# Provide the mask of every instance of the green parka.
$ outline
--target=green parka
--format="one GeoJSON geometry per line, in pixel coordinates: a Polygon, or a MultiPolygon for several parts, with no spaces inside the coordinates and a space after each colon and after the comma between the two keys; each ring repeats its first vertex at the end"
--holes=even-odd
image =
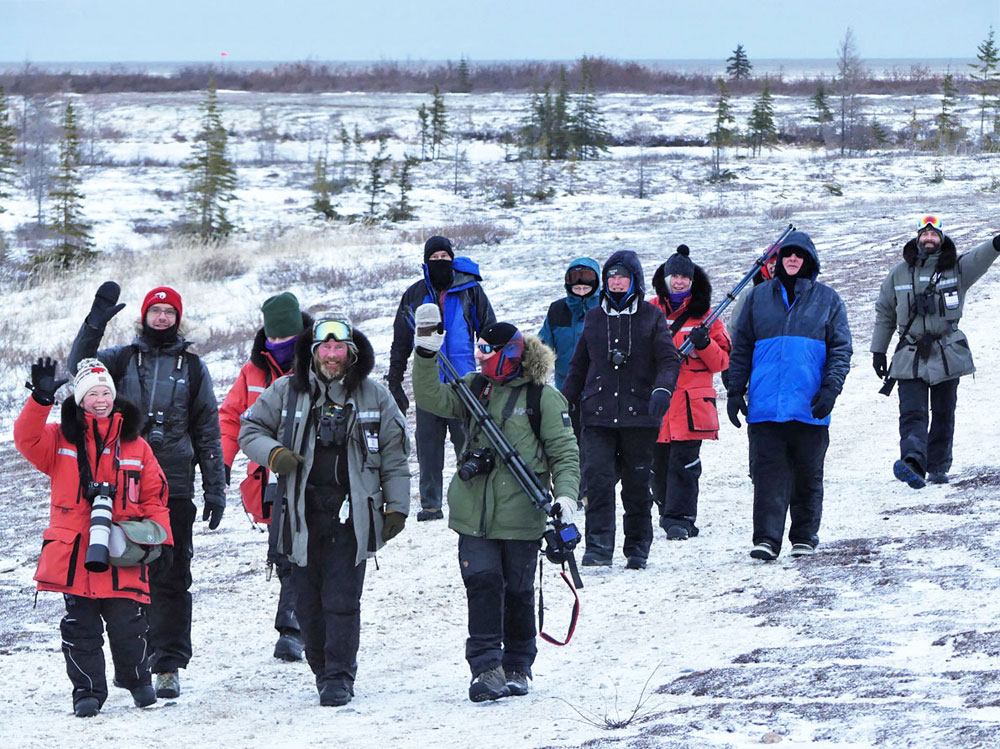
{"type": "Polygon", "coordinates": [[[275,380],[242,416],[239,437],[240,447],[252,461],[266,466],[272,450],[282,445],[287,419],[294,418],[290,448],[306,459],[295,472],[288,475],[285,485],[286,511],[281,513],[277,528],[278,550],[299,566],[307,566],[308,529],[305,519],[305,486],[312,468],[316,441],[316,421],[313,408],[329,399],[340,404],[351,404],[353,413],[348,429],[348,471],[350,490],[350,513],[358,548],[356,564],[373,555],[383,546],[383,511],[396,511],[407,516],[410,507],[408,458],[409,448],[405,422],[392,396],[384,386],[368,377],[375,360],[368,339],[355,329],[353,339],[358,348],[358,359],[342,380],[322,382],[311,366],[310,335],[302,335],[296,345],[295,373],[275,380]],[[287,408],[290,387],[296,391],[294,411],[290,417],[287,408]]]}
{"type": "Polygon", "coordinates": [[[967,337],[958,327],[967,291],[1000,255],[996,240],[988,241],[957,257],[954,242],[945,235],[938,250],[926,257],[920,258],[916,239],[910,240],[903,249],[904,260],[895,266],[883,282],[876,304],[875,325],[870,349],[872,353],[886,353],[894,331],[901,335],[915,307],[915,298],[922,297],[935,274],[940,273],[936,286],[927,301],[922,303],[924,310],[916,315],[903,343],[892,356],[889,375],[897,380],[920,379],[931,385],[973,373],[975,369],[967,337]],[[926,356],[918,355],[918,346],[923,346],[926,356]]]}
{"type": "MultiPolygon", "coordinates": [[[[505,384],[493,383],[492,391],[486,404],[487,410],[528,465],[552,490],[553,496],[577,497],[580,477],[579,451],[569,417],[567,402],[560,392],[545,382],[554,365],[555,355],[536,335],[526,335],[522,364],[522,375],[505,384]],[[541,416],[540,443],[533,432],[527,412],[528,382],[543,384],[540,401],[541,416]],[[512,389],[519,390],[513,411],[507,421],[502,420],[512,389]]],[[[499,540],[536,540],[542,538],[546,522],[546,514],[534,507],[508,468],[500,460],[489,474],[476,476],[468,483],[455,474],[448,489],[449,527],[457,533],[499,540]]],[[[464,407],[451,386],[441,383],[438,374],[437,357],[427,358],[418,354],[414,358],[412,381],[417,407],[445,418],[465,418],[469,436],[464,449],[470,450],[490,445],[485,434],[470,424],[464,407]]],[[[473,371],[463,378],[468,385],[477,377],[473,371]]]]}

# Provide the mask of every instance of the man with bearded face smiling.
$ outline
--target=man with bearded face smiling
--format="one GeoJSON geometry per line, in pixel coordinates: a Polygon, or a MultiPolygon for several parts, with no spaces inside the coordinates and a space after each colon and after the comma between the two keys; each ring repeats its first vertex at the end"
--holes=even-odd
{"type": "MultiPolygon", "coordinates": [[[[495,314],[482,288],[478,265],[466,257],[456,257],[452,242],[444,236],[431,236],[424,245],[424,277],[409,287],[403,295],[396,314],[389,369],[385,380],[404,416],[409,407],[409,401],[403,388],[403,378],[407,363],[414,346],[412,322],[416,309],[424,303],[435,303],[440,309],[445,335],[443,351],[461,375],[475,370],[476,364],[473,353],[476,339],[485,328],[495,322],[495,314]]],[[[457,456],[465,439],[461,419],[444,419],[417,406],[415,418],[415,438],[420,475],[419,482],[421,509],[417,516],[418,521],[442,519],[443,473],[446,437],[449,432],[457,456]]]]}
{"type": "MultiPolygon", "coordinates": [[[[503,461],[493,454],[489,441],[478,426],[469,422],[462,472],[454,476],[448,489],[449,527],[459,533],[459,560],[468,600],[468,633],[466,656],[473,677],[468,696],[474,703],[528,693],[532,665],[536,655],[533,580],[539,547],[546,523],[545,513],[534,506],[503,461]],[[481,469],[466,471],[473,464],[472,455],[481,469]]],[[[512,324],[500,321],[484,329],[477,342],[475,356],[482,374],[468,373],[463,378],[528,465],[543,482],[551,482],[555,503],[564,522],[571,522],[579,486],[579,454],[565,399],[554,387],[545,384],[556,355],[534,335],[524,335],[512,324]],[[529,389],[540,388],[537,402],[541,412],[536,436],[529,414],[529,389]]],[[[413,382],[417,406],[444,418],[470,419],[457,393],[439,379],[437,357],[445,336],[439,330],[440,314],[435,304],[425,304],[417,309],[413,382]]]]}

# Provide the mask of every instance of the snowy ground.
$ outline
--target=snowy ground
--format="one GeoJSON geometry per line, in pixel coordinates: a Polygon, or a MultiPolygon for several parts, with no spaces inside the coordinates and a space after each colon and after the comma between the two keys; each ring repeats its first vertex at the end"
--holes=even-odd
{"type": "MultiPolygon", "coordinates": [[[[1000,345],[994,333],[1000,313],[1000,267],[992,269],[968,295],[964,326],[980,371],[960,386],[953,484],[914,492],[890,476],[896,452],[896,401],[879,396],[867,352],[877,286],[912,233],[915,214],[937,210],[962,251],[1000,232],[995,191],[998,157],[884,154],[864,159],[828,160],[822,152],[778,151],[756,160],[731,161],[740,179],[722,188],[706,184],[704,155],[687,149],[651,160],[652,199],[634,198],[634,163],[626,157],[577,167],[575,195],[567,194],[569,175],[553,166],[554,200],[504,209],[478,195],[450,196],[450,165],[428,165],[416,222],[389,229],[293,229],[241,238],[229,249],[230,273],[209,273],[219,258],[174,244],[155,246],[131,241],[128,220],[156,204],[140,195],[158,181],[144,171],[96,174],[108,191],[96,202],[110,244],[134,245],[67,279],[5,289],[5,319],[0,325],[4,498],[0,527],[0,669],[7,686],[0,698],[0,741],[5,747],[67,744],[105,745],[138,734],[148,746],[344,744],[353,747],[418,746],[746,746],[776,740],[791,746],[994,746],[1000,727],[1000,607],[1000,505],[995,394],[1000,388],[1000,345]],[[749,559],[751,502],[745,431],[724,425],[718,442],[705,445],[698,538],[669,545],[658,530],[647,570],[586,569],[580,625],[569,647],[540,646],[531,695],[478,706],[466,701],[465,598],[456,563],[456,538],[443,523],[411,523],[367,571],[356,699],[344,709],[319,708],[308,667],[271,659],[277,583],[265,581],[264,540],[241,513],[235,491],[221,529],[196,528],[194,658],[182,677],[182,697],[140,712],[122,690],[114,690],[100,716],[84,724],[74,718],[57,634],[62,602],[52,594],[35,595],[32,579],[48,507],[47,482],[14,452],[8,435],[30,359],[42,354],[64,356],[100,280],[117,278],[128,306],[108,330],[108,343],[125,342],[145,290],[164,281],[179,287],[222,398],[245,355],[263,297],[288,287],[308,305],[346,305],[375,344],[379,373],[386,369],[393,313],[401,292],[419,274],[420,240],[429,230],[486,223],[507,233],[498,245],[467,243],[500,318],[536,330],[550,301],[560,295],[565,262],[581,254],[604,260],[616,248],[636,249],[648,278],[682,240],[713,279],[717,298],[738,279],[764,245],[790,221],[813,236],[823,264],[822,278],[848,302],[856,356],[831,426],[822,544],[816,557],[765,564],[749,559]],[[615,731],[593,725],[628,719],[638,705],[637,718],[615,731]],[[831,196],[827,182],[842,186],[843,197],[831,196]],[[944,181],[930,181],[939,166],[944,181]]],[[[571,605],[552,566],[545,564],[547,626],[561,634],[571,605]]],[[[286,187],[248,191],[259,227],[279,215],[286,187]]],[[[477,180],[516,178],[518,166],[484,158],[477,180]]]]}

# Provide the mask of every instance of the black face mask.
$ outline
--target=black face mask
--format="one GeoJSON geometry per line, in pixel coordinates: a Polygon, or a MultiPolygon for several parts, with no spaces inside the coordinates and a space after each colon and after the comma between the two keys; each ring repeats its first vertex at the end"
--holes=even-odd
{"type": "Polygon", "coordinates": [[[148,325],[143,323],[143,337],[156,347],[175,342],[178,338],[178,333],[179,323],[176,323],[170,327],[162,330],[153,329],[148,325]]]}
{"type": "Polygon", "coordinates": [[[428,269],[428,275],[432,285],[436,288],[443,289],[450,286],[454,278],[453,261],[449,259],[447,260],[428,260],[426,264],[428,269]]]}

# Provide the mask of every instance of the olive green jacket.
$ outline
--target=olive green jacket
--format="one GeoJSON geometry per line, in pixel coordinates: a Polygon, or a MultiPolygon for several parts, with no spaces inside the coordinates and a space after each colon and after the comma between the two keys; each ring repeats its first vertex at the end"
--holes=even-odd
{"type": "Polygon", "coordinates": [[[923,296],[936,271],[940,270],[940,276],[934,290],[924,304],[924,311],[916,314],[903,343],[892,356],[889,375],[896,379],[921,379],[931,385],[973,373],[975,369],[967,337],[958,327],[967,291],[987,270],[1000,254],[990,240],[957,257],[953,241],[945,235],[939,250],[925,258],[918,257],[916,240],[911,240],[904,248],[904,260],[897,264],[882,283],[875,308],[875,323],[870,350],[874,353],[886,353],[894,332],[901,335],[915,307],[915,298],[923,296]],[[918,344],[921,340],[926,356],[918,355],[918,344]]]}
{"type": "MultiPolygon", "coordinates": [[[[537,336],[525,335],[525,347],[522,362],[523,374],[506,384],[494,383],[486,408],[516,450],[546,486],[551,486],[553,495],[577,498],[580,478],[579,451],[568,414],[567,400],[551,385],[543,385],[540,401],[541,412],[540,441],[534,435],[527,412],[527,387],[528,382],[544,383],[554,364],[555,355],[537,336]],[[502,417],[513,389],[519,390],[513,412],[504,424],[502,417]]],[[[464,481],[455,473],[448,490],[449,527],[461,534],[504,540],[538,540],[544,534],[546,519],[544,512],[535,508],[508,468],[498,459],[492,472],[464,481]]],[[[412,381],[417,407],[445,418],[465,418],[469,434],[465,448],[469,450],[490,445],[485,434],[469,422],[468,415],[452,386],[440,383],[437,356],[428,359],[418,353],[414,358],[412,381]]],[[[473,371],[462,379],[470,385],[477,375],[473,371]]]]}

